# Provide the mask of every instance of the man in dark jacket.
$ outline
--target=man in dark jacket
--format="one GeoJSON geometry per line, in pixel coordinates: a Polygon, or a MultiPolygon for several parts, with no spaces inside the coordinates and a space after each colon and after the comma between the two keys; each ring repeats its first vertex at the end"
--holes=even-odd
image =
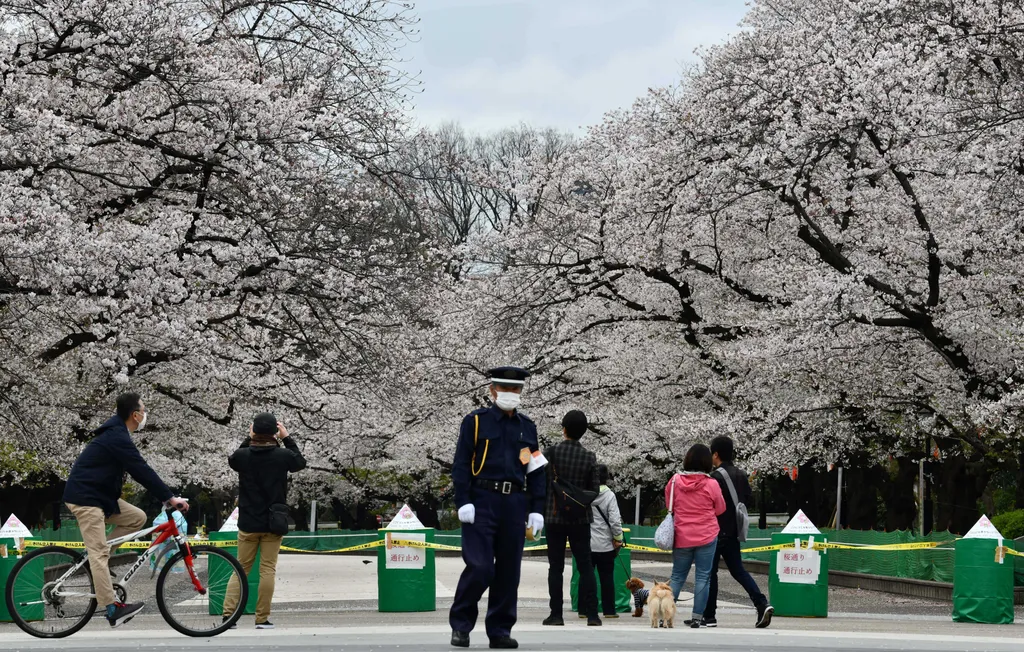
{"type": "Polygon", "coordinates": [[[582,446],[579,441],[586,432],[588,425],[586,415],[577,409],[567,413],[562,420],[564,440],[545,450],[544,455],[548,461],[548,491],[546,515],[549,570],[548,577],[550,604],[550,614],[543,625],[563,626],[563,580],[566,542],[568,542],[580,576],[578,601],[580,613],[586,615],[589,626],[601,626],[602,622],[598,615],[597,590],[591,555],[590,542],[593,514],[589,504],[585,506],[583,515],[577,518],[568,517],[555,509],[553,480],[564,481],[580,489],[599,492],[599,485],[596,455],[582,446]]]}
{"type": "Polygon", "coordinates": [[[144,607],[144,603],[125,604],[117,602],[108,568],[109,556],[115,550],[107,545],[106,524],[115,524],[109,539],[116,539],[143,528],[147,519],[143,511],[120,498],[126,472],[166,505],[187,513],[189,503],[175,495],[144,460],[130,437],[130,433],[141,429],[147,421],[146,409],[138,393],[125,393],[117,397],[115,414],[94,431],[95,436],[78,457],[67,479],[63,499],[77,520],[88,555],[98,605],[103,609],[110,625],[116,627],[129,620],[144,607]]]}
{"type": "Polygon", "coordinates": [[[738,536],[737,509],[723,471],[728,474],[740,503],[751,505],[752,495],[746,473],[734,466],[734,443],[729,437],[721,436],[711,441],[712,461],[716,468],[712,475],[719,483],[727,508],[718,518],[720,531],[710,579],[709,598],[704,613],[704,620],[708,627],[716,627],[719,558],[723,559],[733,578],[745,589],[757,610],[756,628],[764,628],[769,626],[774,611],[767,599],[760,591],[756,583],[743,566],[740,551],[740,542],[738,536]]]}
{"type": "MultiPolygon", "coordinates": [[[[283,537],[270,531],[271,505],[286,505],[288,472],[297,472],[305,468],[306,462],[289,433],[273,414],[261,413],[255,417],[248,437],[229,458],[229,466],[239,474],[238,559],[248,576],[258,551],[261,559],[259,585],[256,612],[256,629],[274,629],[269,619],[272,598],[275,585],[276,565],[283,537]],[[283,448],[278,447],[278,440],[283,444],[283,448]]],[[[223,608],[224,619],[235,611],[240,596],[236,578],[231,577],[223,608]]]]}

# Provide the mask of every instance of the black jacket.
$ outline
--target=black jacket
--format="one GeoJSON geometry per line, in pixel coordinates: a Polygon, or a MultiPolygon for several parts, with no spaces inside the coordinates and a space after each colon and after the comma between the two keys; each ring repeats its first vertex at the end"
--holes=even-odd
{"type": "MultiPolygon", "coordinates": [[[[726,510],[718,518],[720,530],[719,537],[737,537],[736,506],[731,497],[726,481],[717,469],[711,475],[719,483],[726,505],[726,510]]],[[[730,463],[723,463],[719,468],[725,469],[731,478],[740,502],[747,506],[749,511],[752,500],[752,493],[747,476],[742,470],[730,463]]]]}
{"type": "Polygon", "coordinates": [[[125,422],[116,414],[94,431],[95,437],[80,454],[72,468],[65,487],[63,501],[74,505],[100,507],[106,516],[120,513],[118,502],[122,492],[125,473],[129,474],[159,500],[166,501],[172,497],[172,492],[142,457],[131,438],[125,422]]]}
{"type": "Polygon", "coordinates": [[[270,530],[270,505],[276,503],[287,504],[287,472],[296,472],[305,468],[306,462],[292,437],[282,439],[284,449],[277,446],[251,446],[249,437],[229,458],[229,466],[239,473],[239,530],[250,533],[264,533],[270,530]]]}
{"type": "Polygon", "coordinates": [[[595,453],[586,449],[576,440],[565,439],[556,445],[550,447],[544,451],[544,457],[548,460],[547,471],[547,495],[545,517],[547,523],[563,525],[584,525],[593,521],[593,510],[588,508],[586,518],[576,521],[568,521],[555,511],[552,482],[557,472],[558,479],[567,481],[579,488],[596,492],[600,489],[597,473],[597,462],[595,453]]]}

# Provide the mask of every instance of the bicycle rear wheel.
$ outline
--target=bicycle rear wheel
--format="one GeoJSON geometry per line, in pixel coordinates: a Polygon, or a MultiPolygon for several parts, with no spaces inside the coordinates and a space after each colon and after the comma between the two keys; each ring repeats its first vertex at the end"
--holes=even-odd
{"type": "Polygon", "coordinates": [[[205,637],[217,635],[229,629],[241,616],[248,598],[248,582],[241,564],[231,555],[216,547],[199,545],[191,547],[192,572],[201,589],[196,587],[184,550],[180,551],[167,561],[157,580],[156,593],[158,607],[165,620],[176,630],[188,636],[205,637]],[[237,594],[235,605],[225,619],[224,610],[225,602],[231,603],[230,592],[237,594]]]}
{"type": "Polygon", "coordinates": [[[5,590],[5,601],[13,621],[26,633],[42,638],[59,638],[68,636],[82,629],[92,617],[96,607],[91,571],[88,562],[58,584],[58,580],[84,559],[82,554],[72,549],[55,546],[48,546],[30,552],[14,565],[9,575],[5,590]]]}

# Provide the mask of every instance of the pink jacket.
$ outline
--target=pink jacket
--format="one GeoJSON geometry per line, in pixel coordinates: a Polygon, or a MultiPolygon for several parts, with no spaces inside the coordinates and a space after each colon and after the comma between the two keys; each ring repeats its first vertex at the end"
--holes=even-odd
{"type": "Polygon", "coordinates": [[[666,508],[669,504],[670,491],[675,490],[673,509],[675,532],[674,548],[686,548],[704,546],[716,539],[719,533],[717,517],[726,510],[726,505],[718,482],[705,474],[694,473],[675,475],[665,487],[666,508]]]}

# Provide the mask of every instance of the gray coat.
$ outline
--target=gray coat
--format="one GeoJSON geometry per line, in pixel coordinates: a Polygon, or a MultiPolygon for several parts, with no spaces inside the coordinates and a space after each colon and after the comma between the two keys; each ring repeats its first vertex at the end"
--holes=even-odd
{"type": "Polygon", "coordinates": [[[622,520],[615,493],[603,485],[599,494],[592,504],[593,520],[591,524],[591,552],[613,552],[612,538],[622,538],[622,520]],[[607,524],[604,517],[608,518],[607,524]],[[603,517],[598,510],[603,513],[603,517]]]}

